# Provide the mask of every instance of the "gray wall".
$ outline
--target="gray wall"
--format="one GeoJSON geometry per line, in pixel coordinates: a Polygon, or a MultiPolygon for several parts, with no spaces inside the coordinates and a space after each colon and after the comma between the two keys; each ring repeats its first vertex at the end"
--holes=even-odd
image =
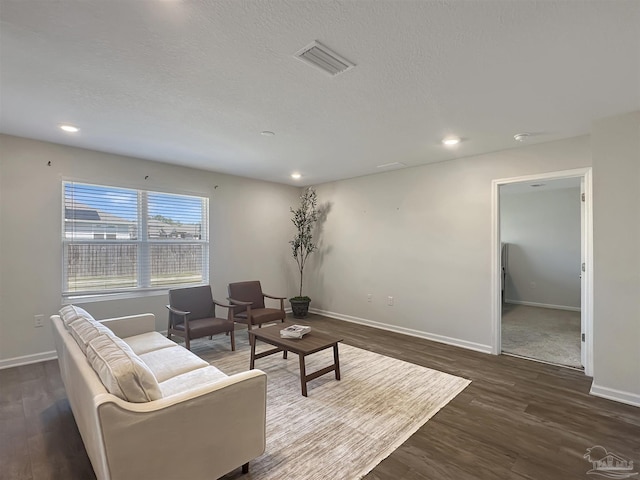
{"type": "MultiPolygon", "coordinates": [[[[305,292],[313,298],[312,306],[355,321],[361,320],[488,351],[491,343],[491,180],[589,166],[593,150],[594,230],[594,393],[640,405],[640,164],[640,112],[595,123],[591,137],[582,137],[321,185],[318,189],[319,203],[330,208],[320,236],[320,251],[310,259],[305,292]],[[394,306],[387,306],[388,295],[394,296],[394,306]]],[[[289,220],[288,207],[297,203],[299,189],[0,135],[0,360],[52,350],[50,327],[33,329],[33,314],[56,312],[60,303],[61,251],[61,176],[134,182],[144,186],[177,186],[191,191],[208,193],[211,198],[212,247],[211,268],[215,296],[224,297],[226,282],[251,276],[265,278],[269,290],[295,292],[296,279],[287,242],[293,232],[289,220]],[[261,236],[257,239],[253,225],[239,221],[249,213],[252,220],[258,219],[261,236]],[[151,182],[142,182],[144,175],[151,175],[151,182]]],[[[165,328],[164,296],[90,304],[97,317],[151,310],[159,315],[158,328],[165,328]]]]}
{"type": "Polygon", "coordinates": [[[500,193],[500,222],[501,242],[508,242],[508,272],[505,293],[506,302],[565,308],[579,310],[581,298],[580,272],[581,258],[581,222],[580,187],[535,191],[524,193],[500,193]]]}
{"type": "MultiPolygon", "coordinates": [[[[14,362],[17,357],[36,355],[54,350],[49,322],[43,328],[34,328],[34,314],[45,314],[46,319],[61,307],[61,272],[62,179],[67,178],[150,189],[171,190],[201,194],[210,198],[210,278],[216,298],[226,299],[226,285],[233,280],[260,279],[266,292],[293,296],[297,280],[294,261],[290,258],[288,241],[294,232],[289,217],[289,207],[298,203],[300,189],[292,187],[64,146],[4,135],[0,135],[0,300],[0,366],[14,362]]],[[[89,303],[82,305],[97,318],[148,312],[156,313],[157,329],[166,329],[166,294],[151,296],[89,303]]]]}
{"type": "Polygon", "coordinates": [[[593,165],[594,251],[594,382],[592,391],[600,395],[626,398],[640,406],[640,111],[632,114],[605,119],[594,124],[592,132],[593,165]]]}
{"type": "Polygon", "coordinates": [[[321,248],[309,268],[307,290],[313,300],[312,307],[356,321],[374,322],[398,330],[490,352],[492,339],[491,292],[491,196],[492,180],[589,166],[591,158],[588,136],[562,141],[543,144],[320,185],[318,189],[319,204],[329,204],[330,211],[322,227],[321,248]],[[394,296],[394,306],[388,306],[387,296],[394,296]],[[367,294],[372,294],[372,302],[367,302],[367,294]]]}

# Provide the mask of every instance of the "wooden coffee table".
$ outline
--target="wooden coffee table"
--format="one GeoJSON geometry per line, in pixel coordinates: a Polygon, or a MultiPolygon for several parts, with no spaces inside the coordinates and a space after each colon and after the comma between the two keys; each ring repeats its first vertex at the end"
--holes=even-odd
{"type": "Polygon", "coordinates": [[[335,380],[340,380],[338,345],[342,338],[318,332],[313,329],[301,339],[281,338],[280,330],[294,324],[290,322],[284,322],[276,325],[262,328],[254,328],[248,332],[251,346],[250,369],[255,368],[255,360],[283,351],[283,358],[287,359],[287,351],[297,354],[299,358],[302,395],[307,397],[307,382],[325,374],[335,371],[335,380]],[[309,374],[306,373],[305,356],[333,347],[334,364],[309,374]],[[261,352],[256,354],[256,343],[257,339],[277,348],[261,352]]]}

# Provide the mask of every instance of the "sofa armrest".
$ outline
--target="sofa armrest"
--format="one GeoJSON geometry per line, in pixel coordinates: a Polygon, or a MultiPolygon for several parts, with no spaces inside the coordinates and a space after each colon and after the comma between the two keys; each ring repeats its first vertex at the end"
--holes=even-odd
{"type": "Polygon", "coordinates": [[[266,374],[258,369],[231,376],[209,385],[199,385],[192,389],[152,402],[137,404],[128,403],[110,395],[99,395],[96,399],[111,478],[126,480],[146,478],[218,478],[264,453],[266,442],[266,374]],[[180,459],[175,458],[178,450],[180,459]]]}
{"type": "Polygon", "coordinates": [[[149,332],[155,331],[155,315],[151,313],[144,314],[141,314],[115,318],[100,320],[98,321],[108,327],[117,336],[121,338],[125,338],[149,332]]]}

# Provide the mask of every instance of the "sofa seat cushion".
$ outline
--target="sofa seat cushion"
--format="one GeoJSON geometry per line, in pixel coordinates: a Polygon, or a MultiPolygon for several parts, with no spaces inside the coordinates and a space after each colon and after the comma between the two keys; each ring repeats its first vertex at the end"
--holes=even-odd
{"type": "Polygon", "coordinates": [[[228,376],[213,366],[208,366],[200,368],[173,377],[159,384],[163,397],[165,397],[188,390],[196,386],[200,386],[217,382],[228,376]]]}
{"type": "Polygon", "coordinates": [[[182,346],[176,345],[173,347],[165,348],[140,355],[140,359],[145,363],[159,382],[163,382],[171,378],[185,373],[194,370],[208,366],[209,364],[182,346]]]}
{"type": "Polygon", "coordinates": [[[117,337],[109,335],[100,335],[91,341],[87,348],[87,359],[100,378],[106,389],[114,395],[129,402],[140,403],[160,399],[162,395],[158,382],[152,372],[124,341],[117,337]]]}
{"type": "MultiPolygon", "coordinates": [[[[270,308],[260,308],[258,309],[251,309],[251,315],[253,320],[253,324],[259,324],[271,321],[280,320],[285,318],[285,314],[282,310],[278,309],[270,308]]],[[[247,312],[243,312],[236,315],[236,319],[243,319],[246,323],[247,316],[247,312]]]]}
{"type": "Polygon", "coordinates": [[[121,339],[129,345],[134,352],[139,355],[153,351],[176,346],[176,343],[166,337],[158,332],[147,332],[145,333],[121,339]]]}
{"type": "Polygon", "coordinates": [[[86,356],[88,344],[95,338],[101,335],[113,335],[110,329],[107,327],[94,320],[90,320],[84,317],[79,317],[68,325],[69,332],[86,356]]]}

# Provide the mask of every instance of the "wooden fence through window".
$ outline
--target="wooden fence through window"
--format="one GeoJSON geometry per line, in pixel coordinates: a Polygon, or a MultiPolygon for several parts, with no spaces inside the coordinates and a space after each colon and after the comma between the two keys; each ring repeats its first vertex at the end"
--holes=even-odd
{"type": "MultiPolygon", "coordinates": [[[[82,283],[82,279],[111,278],[135,278],[137,274],[138,252],[138,244],[69,244],[67,248],[67,276],[71,283],[82,283]]],[[[150,244],[149,249],[152,284],[155,279],[160,279],[160,283],[167,283],[166,279],[185,277],[202,276],[203,244],[150,244]]],[[[80,285],[76,285],[76,289],[82,289],[80,285]]]]}

